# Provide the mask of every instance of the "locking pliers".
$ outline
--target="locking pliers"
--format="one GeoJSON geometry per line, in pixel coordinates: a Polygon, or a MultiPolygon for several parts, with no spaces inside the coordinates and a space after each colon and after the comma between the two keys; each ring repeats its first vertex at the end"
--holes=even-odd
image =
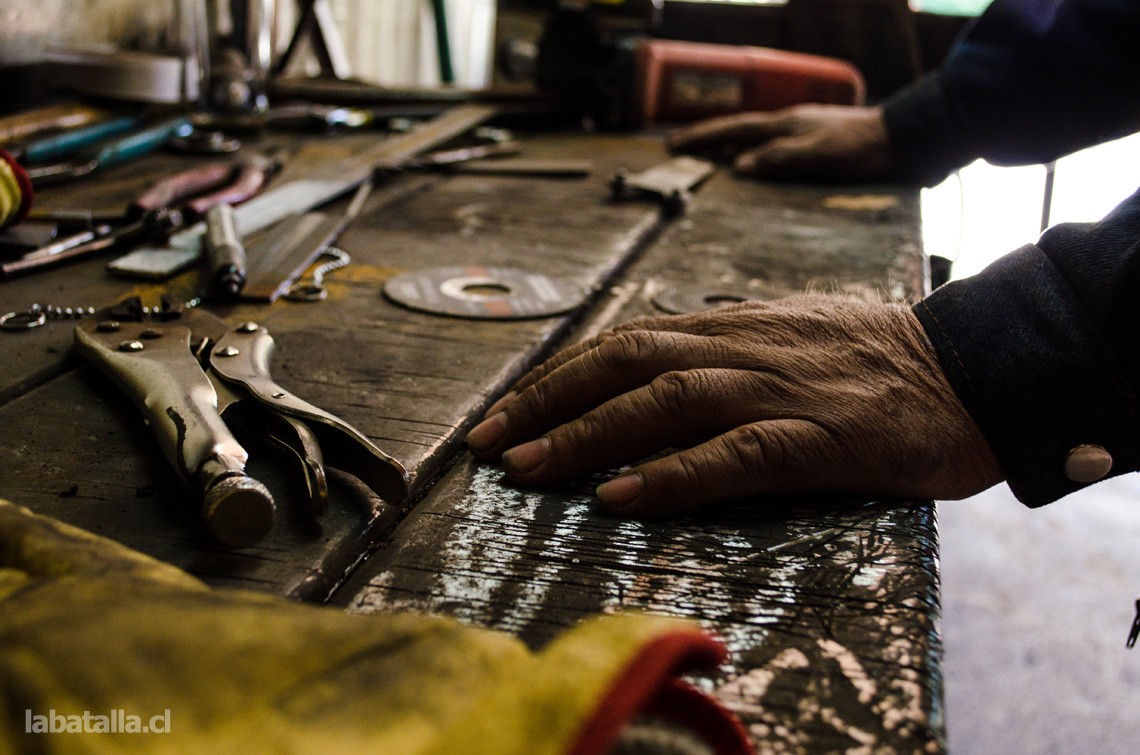
{"type": "Polygon", "coordinates": [[[203,310],[175,307],[151,314],[137,306],[124,318],[122,307],[109,309],[77,326],[75,333],[77,350],[112,379],[135,401],[168,460],[191,487],[201,493],[204,522],[211,533],[224,543],[237,547],[253,544],[271,529],[275,501],[265,485],[244,472],[248,454],[224,422],[231,414],[240,412],[246,426],[264,429],[270,440],[294,454],[303,468],[314,513],[322,513],[328,502],[324,455],[338,468],[355,476],[387,502],[400,503],[408,494],[405,468],[345,421],[293,395],[272,380],[268,366],[275,342],[266,329],[250,321],[232,328],[219,318],[203,310]]]}

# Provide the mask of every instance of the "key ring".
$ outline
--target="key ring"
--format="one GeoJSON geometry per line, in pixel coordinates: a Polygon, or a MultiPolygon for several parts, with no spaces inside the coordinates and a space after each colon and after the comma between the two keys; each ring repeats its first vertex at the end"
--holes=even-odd
{"type": "Polygon", "coordinates": [[[49,304],[34,303],[27,310],[10,312],[0,316],[0,329],[11,332],[15,332],[31,329],[45,325],[49,319],[75,319],[95,314],[95,309],[91,307],[61,307],[49,304]]]}
{"type": "Polygon", "coordinates": [[[329,246],[322,252],[322,256],[329,256],[333,259],[315,268],[311,277],[311,282],[297,282],[290,287],[284,296],[287,300],[299,302],[314,302],[323,301],[327,296],[327,290],[324,286],[324,277],[328,273],[346,266],[351,263],[351,257],[343,250],[337,247],[329,246]]]}
{"type": "MultiPolygon", "coordinates": [[[[95,315],[96,307],[63,307],[52,304],[33,303],[27,310],[13,311],[0,316],[0,330],[8,332],[18,332],[44,326],[49,320],[78,319],[95,315]]],[[[150,307],[140,307],[140,315],[157,315],[163,308],[158,306],[150,307]]],[[[194,297],[180,305],[185,308],[194,308],[200,304],[201,298],[194,297]]]]}
{"type": "Polygon", "coordinates": [[[0,329],[7,331],[15,331],[26,330],[41,326],[45,324],[47,320],[46,313],[42,310],[31,309],[24,311],[13,311],[0,316],[0,329]]]}

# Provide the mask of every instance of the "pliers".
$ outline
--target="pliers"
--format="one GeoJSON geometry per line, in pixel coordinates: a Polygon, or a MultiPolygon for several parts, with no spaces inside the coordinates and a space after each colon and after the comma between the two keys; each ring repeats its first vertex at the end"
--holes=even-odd
{"type": "Polygon", "coordinates": [[[267,153],[256,153],[234,160],[212,162],[171,175],[159,181],[132,202],[128,209],[128,217],[139,219],[166,210],[178,209],[188,220],[199,220],[213,206],[221,204],[237,205],[256,195],[281,165],[281,155],[275,152],[267,153]]]}
{"type": "Polygon", "coordinates": [[[238,204],[256,195],[281,165],[281,155],[277,153],[256,153],[236,160],[212,162],[174,174],[158,181],[130,204],[124,215],[126,222],[119,225],[103,224],[53,242],[0,266],[0,278],[14,275],[124,245],[163,237],[189,222],[198,220],[212,207],[219,204],[238,204]]]}
{"type": "Polygon", "coordinates": [[[327,454],[333,466],[355,476],[388,503],[401,503],[409,491],[405,468],[343,420],[291,394],[271,379],[268,366],[275,342],[266,329],[250,321],[233,327],[203,309],[168,306],[151,313],[134,299],[85,320],[75,330],[77,351],[110,377],[132,398],[156,436],[163,453],[184,481],[202,496],[202,515],[209,531],[222,542],[235,547],[251,546],[269,532],[276,504],[265,485],[244,472],[249,456],[225,423],[240,413],[245,427],[263,429],[274,443],[287,450],[300,462],[314,514],[325,510],[328,496],[324,459],[327,454]]]}

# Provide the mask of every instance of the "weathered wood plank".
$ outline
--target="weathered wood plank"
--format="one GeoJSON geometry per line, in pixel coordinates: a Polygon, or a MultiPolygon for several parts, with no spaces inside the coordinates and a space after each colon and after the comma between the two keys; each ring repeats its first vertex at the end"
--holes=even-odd
{"type": "MultiPolygon", "coordinates": [[[[192,497],[180,486],[126,398],[91,368],[61,369],[71,330],[57,325],[8,346],[0,378],[11,400],[0,408],[0,495],[101,533],[201,575],[209,581],[315,600],[325,598],[372,544],[380,548],[335,599],[357,611],[432,610],[512,631],[536,646],[585,614],[636,608],[694,618],[725,639],[732,661],[715,676],[695,680],[739,712],[762,748],[771,751],[874,749],[937,751],[943,747],[938,670],[936,537],[932,509],[919,501],[894,504],[808,497],[741,502],[681,520],[651,524],[624,520],[598,512],[587,493],[595,479],[557,491],[521,491],[502,484],[496,470],[463,459],[392,529],[401,511],[346,483],[337,487],[330,511],[317,523],[302,513],[298,482],[257,445],[251,470],[277,494],[282,514],[271,536],[257,547],[234,552],[209,541],[197,520],[192,497]]],[[[482,176],[428,178],[402,202],[381,207],[377,197],[341,240],[355,264],[329,277],[330,299],[317,305],[288,302],[213,308],[232,322],[253,319],[265,324],[279,341],[273,372],[285,387],[350,421],[409,467],[417,492],[436,480],[456,456],[463,432],[491,399],[560,339],[573,339],[608,323],[660,310],[662,290],[679,289],[689,302],[731,292],[768,297],[810,289],[903,301],[920,293],[924,284],[914,196],[884,187],[832,190],[740,182],[722,172],[701,189],[697,203],[657,239],[659,213],[651,202],[609,202],[602,180],[619,166],[639,171],[666,157],[655,139],[581,135],[533,140],[528,156],[593,158],[599,169],[585,182],[482,176]],[[590,313],[522,322],[473,322],[413,313],[388,302],[378,290],[392,275],[417,268],[467,263],[525,266],[573,278],[601,295],[590,313]]],[[[0,285],[4,304],[85,292],[116,299],[123,285],[101,275],[101,261],[0,285]]],[[[128,197],[140,179],[135,176],[114,190],[128,197]]],[[[191,275],[174,288],[194,290],[198,282],[191,275]]]]}
{"type": "MultiPolygon", "coordinates": [[[[695,680],[742,715],[761,751],[940,751],[944,746],[938,654],[937,542],[933,506],[923,502],[841,501],[833,497],[763,498],[667,522],[637,522],[604,514],[587,493],[598,479],[556,490],[519,490],[503,482],[496,469],[466,461],[457,465],[346,584],[334,601],[356,612],[414,610],[445,613],[514,633],[536,646],[584,616],[601,611],[644,610],[694,619],[724,639],[732,661],[715,675],[695,680]]],[[[743,182],[721,173],[702,188],[694,205],[628,271],[574,337],[638,315],[660,313],[660,292],[674,286],[690,302],[727,291],[766,299],[808,290],[898,301],[915,298],[925,290],[916,198],[896,188],[864,187],[855,192],[743,182]]]]}
{"type": "MultiPolygon", "coordinates": [[[[613,205],[602,183],[477,176],[456,176],[429,180],[424,191],[411,193],[403,202],[366,210],[339,243],[353,255],[354,265],[329,276],[329,299],[313,305],[280,300],[272,305],[210,306],[233,323],[254,319],[269,328],[279,345],[272,366],[275,378],[289,390],[350,422],[409,468],[414,491],[436,477],[451,460],[464,430],[492,397],[519,374],[574,321],[575,314],[537,320],[472,322],[417,313],[393,304],[381,295],[379,286],[393,274],[427,266],[463,264],[523,265],[546,273],[571,276],[589,290],[599,289],[655,229],[659,214],[653,205],[613,205]]],[[[218,584],[235,584],[308,599],[322,600],[399,513],[393,505],[337,490],[329,513],[318,523],[299,513],[297,482],[266,463],[258,471],[280,501],[278,522],[270,536],[256,547],[230,552],[203,536],[190,496],[180,488],[127,399],[90,368],[64,374],[0,407],[0,420],[5,427],[0,493],[43,513],[88,526],[218,584]]],[[[610,172],[631,156],[647,165],[661,156],[660,144],[650,141],[585,140],[578,144],[610,172]]],[[[56,340],[71,329],[60,322],[49,335],[56,340]]],[[[567,146],[548,139],[549,152],[556,155],[567,146]]],[[[50,347],[66,354],[66,343],[50,347]]]]}
{"type": "Polygon", "coordinates": [[[691,679],[739,714],[763,752],[840,751],[867,746],[870,751],[936,751],[941,747],[940,682],[937,666],[937,555],[933,508],[922,504],[778,498],[751,501],[665,522],[634,521],[603,514],[588,493],[519,490],[503,483],[496,469],[468,461],[455,467],[349,582],[335,601],[356,612],[416,611],[445,614],[515,634],[537,647],[583,617],[600,612],[645,611],[695,620],[725,642],[731,660],[714,674],[691,679]]]}
{"type": "MultiPolygon", "coordinates": [[[[0,314],[26,310],[34,304],[68,307],[103,307],[131,294],[142,294],[157,302],[161,289],[134,281],[113,278],[104,271],[105,263],[116,254],[111,252],[0,281],[0,314]]],[[[36,194],[34,206],[38,209],[74,209],[125,212],[128,204],[148,186],[154,175],[186,169],[201,158],[160,154],[145,158],[136,163],[109,170],[97,178],[43,189],[36,194]]],[[[50,320],[46,326],[18,332],[0,331],[0,341],[5,357],[0,363],[0,403],[19,395],[68,368],[67,358],[70,351],[72,323],[50,320]]],[[[193,281],[183,276],[171,287],[174,292],[184,291],[189,297],[193,281]]]]}

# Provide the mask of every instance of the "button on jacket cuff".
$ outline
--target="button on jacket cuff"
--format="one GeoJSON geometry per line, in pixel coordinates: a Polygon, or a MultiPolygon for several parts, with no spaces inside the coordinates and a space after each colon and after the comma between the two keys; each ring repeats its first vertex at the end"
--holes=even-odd
{"type": "Polygon", "coordinates": [[[1064,470],[1066,475],[1070,480],[1080,483],[1092,483],[1105,478],[1112,469],[1113,461],[1112,456],[1102,447],[1091,443],[1074,447],[1065,458],[1064,470]]]}
{"type": "Polygon", "coordinates": [[[1048,503],[1095,481],[1087,479],[1073,480],[1067,473],[1066,462],[1075,447],[1097,444],[1112,458],[1111,475],[1140,469],[1140,420],[1135,392],[1114,351],[1070,284],[1039,247],[1030,244],[992,264],[981,275],[946,284],[913,308],[936,349],[948,379],[990,443],[1017,498],[1030,507],[1048,503]]]}

